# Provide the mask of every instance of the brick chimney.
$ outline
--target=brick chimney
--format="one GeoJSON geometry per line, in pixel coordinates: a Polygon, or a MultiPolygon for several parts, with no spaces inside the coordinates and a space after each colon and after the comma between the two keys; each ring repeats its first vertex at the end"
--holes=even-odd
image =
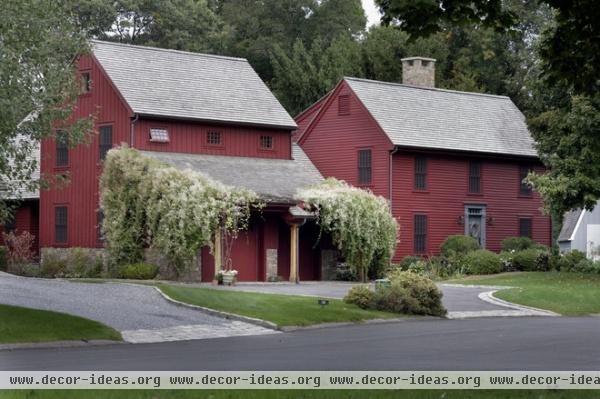
{"type": "Polygon", "coordinates": [[[435,87],[435,64],[436,60],[432,58],[420,57],[409,57],[401,59],[402,63],[402,67],[403,83],[408,85],[428,87],[435,87]]]}

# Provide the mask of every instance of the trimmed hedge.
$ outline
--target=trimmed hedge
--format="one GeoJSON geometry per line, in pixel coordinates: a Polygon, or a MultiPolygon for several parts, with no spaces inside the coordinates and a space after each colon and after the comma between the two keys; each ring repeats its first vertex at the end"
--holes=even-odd
{"type": "Polygon", "coordinates": [[[520,251],[528,249],[534,247],[536,244],[531,238],[527,237],[509,237],[501,241],[501,245],[502,251],[508,251],[506,252],[515,251],[520,251]]]}
{"type": "Polygon", "coordinates": [[[556,270],[569,272],[574,270],[577,265],[582,261],[586,259],[586,255],[582,252],[577,250],[573,250],[562,254],[554,258],[553,265],[556,270]]]}
{"type": "Polygon", "coordinates": [[[463,268],[465,274],[491,274],[500,273],[503,269],[503,264],[501,258],[496,254],[490,251],[484,249],[480,249],[466,254],[463,260],[463,268]]]}
{"type": "Polygon", "coordinates": [[[441,244],[440,249],[441,256],[446,258],[450,258],[458,256],[461,257],[467,254],[480,248],[479,243],[473,237],[462,235],[451,235],[441,244]]]}
{"type": "Polygon", "coordinates": [[[372,307],[374,296],[374,292],[364,285],[355,286],[350,289],[347,294],[344,298],[344,302],[351,304],[354,304],[363,309],[368,309],[372,307]]]}
{"type": "Polygon", "coordinates": [[[120,276],[125,279],[149,280],[155,278],[158,273],[158,266],[152,264],[146,263],[137,263],[123,266],[120,271],[120,276]]]}

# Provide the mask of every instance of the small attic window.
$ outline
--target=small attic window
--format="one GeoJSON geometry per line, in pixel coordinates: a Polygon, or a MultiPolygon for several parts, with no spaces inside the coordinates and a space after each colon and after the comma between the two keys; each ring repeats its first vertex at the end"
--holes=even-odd
{"type": "Polygon", "coordinates": [[[210,145],[220,145],[222,144],[221,137],[221,132],[219,131],[208,131],[207,134],[207,144],[210,145]]]}
{"type": "Polygon", "coordinates": [[[349,115],[350,113],[350,96],[348,95],[340,95],[338,98],[338,115],[349,115]]]}
{"type": "Polygon", "coordinates": [[[260,148],[263,149],[273,149],[273,137],[269,135],[263,135],[261,136],[260,137],[260,148]]]}
{"type": "Polygon", "coordinates": [[[167,129],[161,128],[151,128],[150,131],[150,141],[153,142],[164,143],[168,143],[169,141],[169,137],[167,129]]]}
{"type": "Polygon", "coordinates": [[[85,72],[81,73],[81,85],[83,94],[85,94],[91,92],[91,76],[90,72],[85,72]]]}

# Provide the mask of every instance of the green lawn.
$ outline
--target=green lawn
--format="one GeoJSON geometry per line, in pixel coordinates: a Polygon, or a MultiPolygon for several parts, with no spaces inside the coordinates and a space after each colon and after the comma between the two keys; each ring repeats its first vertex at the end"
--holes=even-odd
{"type": "Polygon", "coordinates": [[[75,316],[54,312],[4,305],[0,305],[0,343],[6,344],[11,343],[38,342],[70,340],[121,340],[121,334],[113,329],[98,322],[75,316]]]}
{"type": "Polygon", "coordinates": [[[485,285],[504,285],[518,287],[500,291],[493,295],[501,299],[516,303],[548,310],[565,315],[579,315],[600,314],[600,275],[559,272],[523,272],[519,273],[507,273],[491,276],[474,276],[449,282],[453,283],[485,285]]]}
{"type": "Polygon", "coordinates": [[[213,391],[201,390],[157,391],[137,390],[72,390],[68,391],[41,390],[37,391],[0,391],[0,398],[5,399],[113,399],[233,399],[241,398],[250,399],[330,399],[334,398],[353,399],[371,398],[376,399],[477,399],[482,398],[505,399],[595,399],[599,397],[600,391],[592,390],[580,390],[560,391],[538,390],[523,391],[507,390],[472,390],[468,391],[460,390],[430,390],[390,391],[378,390],[374,391],[362,390],[351,391],[347,390],[333,391],[334,390],[294,391],[270,390],[223,390],[213,391]]]}
{"type": "Polygon", "coordinates": [[[267,320],[281,327],[286,326],[303,326],[331,322],[356,322],[368,319],[377,319],[402,317],[402,315],[385,312],[361,309],[354,305],[347,304],[340,300],[330,299],[328,305],[323,308],[318,304],[316,297],[294,296],[289,295],[254,293],[204,288],[193,288],[159,284],[158,287],[165,293],[176,300],[217,310],[267,320]]]}

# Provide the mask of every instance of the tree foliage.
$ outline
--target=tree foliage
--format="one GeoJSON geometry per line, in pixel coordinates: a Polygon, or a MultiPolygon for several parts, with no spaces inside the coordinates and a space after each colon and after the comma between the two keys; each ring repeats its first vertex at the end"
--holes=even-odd
{"type": "Polygon", "coordinates": [[[113,265],[132,264],[142,261],[144,248],[156,248],[168,257],[177,274],[184,273],[202,246],[213,247],[214,233],[221,228],[235,237],[239,231],[246,229],[251,209],[260,205],[256,194],[245,189],[228,187],[213,181],[202,174],[190,171],[183,171],[144,156],[134,149],[122,148],[109,151],[101,179],[101,206],[104,213],[103,231],[107,242],[107,246],[113,265]]]}
{"type": "Polygon", "coordinates": [[[350,186],[346,183],[329,177],[322,183],[314,187],[302,190],[298,194],[298,199],[304,202],[308,209],[314,210],[317,214],[317,222],[323,230],[331,235],[332,240],[348,263],[357,271],[364,282],[368,269],[380,265],[388,266],[395,249],[397,242],[398,224],[391,214],[386,199],[382,197],[373,195],[371,192],[350,186]]]}
{"type": "Polygon", "coordinates": [[[88,51],[85,35],[79,30],[68,12],[67,2],[54,2],[30,0],[4,2],[0,11],[0,155],[0,223],[8,217],[9,206],[3,199],[17,197],[20,190],[38,188],[40,181],[32,181],[32,175],[38,166],[38,161],[31,156],[40,139],[53,136],[53,127],[59,128],[68,134],[70,144],[74,145],[84,141],[91,130],[91,121],[87,119],[74,121],[70,119],[74,102],[81,89],[76,73],[75,57],[88,51]]]}

